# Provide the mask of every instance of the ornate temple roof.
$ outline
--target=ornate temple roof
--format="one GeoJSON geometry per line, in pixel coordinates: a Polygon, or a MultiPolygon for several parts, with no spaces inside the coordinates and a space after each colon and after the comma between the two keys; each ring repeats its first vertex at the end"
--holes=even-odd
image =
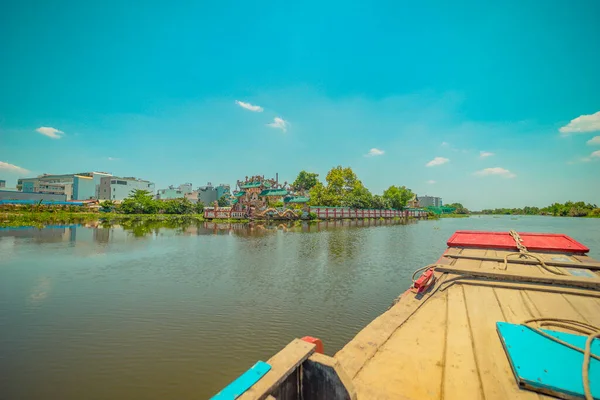
{"type": "Polygon", "coordinates": [[[262,186],[269,188],[271,187],[271,183],[267,181],[259,182],[261,181],[249,181],[251,182],[246,182],[238,186],[242,189],[258,188],[262,186]]]}
{"type": "Polygon", "coordinates": [[[284,196],[288,194],[287,190],[283,189],[267,189],[265,190],[264,190],[258,195],[263,196],[284,196]]]}

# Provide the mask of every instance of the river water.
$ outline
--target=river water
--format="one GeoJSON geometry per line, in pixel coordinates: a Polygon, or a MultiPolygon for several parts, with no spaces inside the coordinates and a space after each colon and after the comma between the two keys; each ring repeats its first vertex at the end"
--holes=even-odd
{"type": "Polygon", "coordinates": [[[204,224],[167,228],[156,225],[97,227],[74,226],[39,229],[0,229],[0,399],[206,399],[258,360],[265,360],[294,338],[309,335],[323,339],[326,354],[333,355],[363,327],[388,308],[395,297],[408,288],[413,270],[437,260],[451,234],[458,229],[566,233],[591,248],[590,256],[600,260],[600,219],[537,217],[477,217],[423,221],[405,225],[395,222],[334,222],[296,227],[204,224]]]}

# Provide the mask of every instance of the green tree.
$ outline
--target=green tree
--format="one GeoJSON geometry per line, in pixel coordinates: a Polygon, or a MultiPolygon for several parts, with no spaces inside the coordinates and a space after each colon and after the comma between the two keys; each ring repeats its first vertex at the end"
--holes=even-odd
{"type": "Polygon", "coordinates": [[[326,188],[321,182],[317,182],[309,191],[310,200],[308,204],[312,206],[318,206],[320,205],[325,206],[325,194],[326,188]]]}
{"type": "Polygon", "coordinates": [[[392,208],[397,209],[403,209],[406,205],[408,201],[414,197],[414,195],[412,191],[404,186],[399,187],[395,186],[391,186],[383,192],[383,198],[387,200],[390,204],[392,208]]]}
{"type": "Polygon", "coordinates": [[[342,198],[341,205],[347,207],[353,208],[362,209],[372,208],[373,201],[373,197],[369,190],[361,185],[356,187],[342,198]]]}
{"type": "Polygon", "coordinates": [[[301,190],[309,190],[317,184],[318,180],[318,174],[309,172],[302,170],[298,175],[296,179],[293,183],[294,187],[301,190]]]}
{"type": "Polygon", "coordinates": [[[100,211],[105,212],[112,212],[116,209],[116,205],[114,201],[110,200],[106,200],[101,202],[100,203],[100,211]]]}
{"type": "Polygon", "coordinates": [[[194,205],[186,198],[178,198],[176,199],[172,199],[164,201],[161,206],[162,211],[166,214],[180,214],[178,215],[187,214],[192,214],[195,209],[194,205]]]}
{"type": "Polygon", "coordinates": [[[377,209],[387,209],[391,208],[389,201],[382,196],[380,195],[373,195],[372,204],[372,208],[377,209]]]}
{"type": "Polygon", "coordinates": [[[204,205],[202,202],[198,201],[194,206],[194,212],[197,214],[203,214],[204,210],[204,205]]]}
{"type": "Polygon", "coordinates": [[[449,204],[446,204],[445,207],[455,208],[454,214],[468,214],[469,212],[470,211],[466,208],[460,203],[453,203],[449,204]]]}
{"type": "Polygon", "coordinates": [[[137,189],[132,191],[129,196],[125,199],[121,205],[121,209],[123,213],[128,214],[152,214],[157,213],[159,209],[159,205],[157,200],[155,200],[151,192],[144,190],[137,189]]]}
{"type": "Polygon", "coordinates": [[[226,196],[221,196],[218,200],[218,206],[221,207],[228,207],[229,205],[229,201],[226,196]]]}
{"type": "Polygon", "coordinates": [[[358,179],[356,175],[350,167],[337,166],[329,171],[326,178],[327,184],[327,188],[335,195],[341,197],[347,194],[357,187],[362,186],[362,182],[358,179]]]}
{"type": "Polygon", "coordinates": [[[351,168],[347,167],[338,166],[331,169],[326,176],[327,186],[317,183],[311,191],[311,198],[314,193],[318,198],[310,204],[328,206],[342,206],[345,198],[354,190],[363,186],[361,182],[351,168]],[[317,200],[319,200],[318,204],[315,204],[317,200]]]}

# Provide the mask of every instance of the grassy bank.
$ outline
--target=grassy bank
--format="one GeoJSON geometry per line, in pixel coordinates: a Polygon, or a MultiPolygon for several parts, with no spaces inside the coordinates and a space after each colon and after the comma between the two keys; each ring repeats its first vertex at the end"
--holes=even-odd
{"type": "Polygon", "coordinates": [[[440,214],[439,217],[442,218],[467,218],[470,216],[467,214],[440,214]]]}
{"type": "Polygon", "coordinates": [[[61,211],[47,212],[20,211],[16,212],[0,212],[0,227],[22,227],[31,226],[40,228],[48,225],[67,224],[76,224],[91,223],[97,221],[104,221],[117,224],[139,221],[162,221],[175,222],[194,221],[199,222],[204,221],[203,215],[199,214],[185,214],[181,215],[173,214],[129,214],[86,212],[73,212],[61,211]]]}

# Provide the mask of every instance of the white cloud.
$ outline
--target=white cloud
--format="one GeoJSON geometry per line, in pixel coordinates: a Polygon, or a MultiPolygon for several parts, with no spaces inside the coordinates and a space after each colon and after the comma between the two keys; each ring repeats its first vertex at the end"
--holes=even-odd
{"type": "Polygon", "coordinates": [[[273,128],[281,129],[285,133],[290,124],[286,121],[283,119],[279,117],[275,117],[273,122],[266,125],[273,128]]]}
{"type": "Polygon", "coordinates": [[[600,111],[590,115],[582,115],[572,120],[566,125],[560,128],[559,131],[564,134],[573,133],[582,133],[589,132],[600,131],[600,111]]]}
{"type": "Polygon", "coordinates": [[[425,165],[428,167],[431,167],[441,165],[446,163],[450,161],[448,158],[440,157],[436,157],[425,165]]]}
{"type": "Polygon", "coordinates": [[[37,132],[53,139],[61,139],[63,134],[64,136],[64,132],[52,127],[45,127],[41,127],[36,129],[37,132]]]}
{"type": "Polygon", "coordinates": [[[589,145],[600,145],[600,136],[596,136],[586,142],[589,145]]]}
{"type": "Polygon", "coordinates": [[[241,107],[254,112],[263,112],[263,108],[257,105],[252,105],[252,104],[236,100],[235,103],[241,107]]]}
{"type": "Polygon", "coordinates": [[[367,157],[380,156],[384,154],[385,152],[382,150],[376,148],[372,148],[365,156],[367,157]]]}
{"type": "Polygon", "coordinates": [[[480,152],[480,158],[486,158],[494,155],[495,154],[491,152],[481,151],[480,152]]]}
{"type": "Polygon", "coordinates": [[[475,172],[475,175],[482,176],[496,175],[501,176],[505,178],[512,178],[516,177],[516,175],[508,170],[500,167],[496,167],[492,168],[486,168],[480,171],[475,172]]]}
{"type": "Polygon", "coordinates": [[[435,184],[437,182],[434,180],[429,180],[425,183],[431,184],[435,184]]]}
{"type": "Polygon", "coordinates": [[[596,159],[600,159],[600,150],[598,150],[593,152],[587,157],[585,157],[580,160],[583,162],[590,162],[595,160],[596,159]]]}
{"type": "Polygon", "coordinates": [[[0,170],[10,173],[19,174],[21,175],[28,174],[30,171],[24,168],[5,162],[0,161],[0,170]]]}
{"type": "Polygon", "coordinates": [[[451,145],[447,142],[442,142],[441,145],[443,147],[447,147],[451,145]]]}
{"type": "Polygon", "coordinates": [[[108,157],[107,159],[110,161],[115,161],[119,160],[119,158],[113,157],[108,157]]]}

